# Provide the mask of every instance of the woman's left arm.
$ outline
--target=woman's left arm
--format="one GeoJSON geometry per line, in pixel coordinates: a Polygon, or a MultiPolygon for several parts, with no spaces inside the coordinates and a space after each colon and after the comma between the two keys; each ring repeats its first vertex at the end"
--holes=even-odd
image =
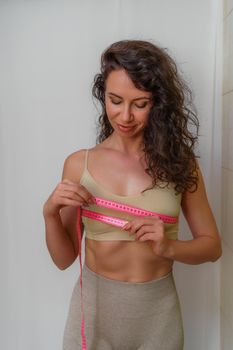
{"type": "Polygon", "coordinates": [[[182,195],[181,207],[186,220],[190,228],[192,234],[194,238],[186,241],[176,240],[169,240],[167,247],[163,253],[163,256],[174,260],[189,264],[199,264],[210,261],[210,262],[214,262],[220,258],[222,254],[221,238],[217,227],[216,222],[209,204],[207,196],[204,182],[200,167],[198,167],[198,186],[196,191],[192,193],[187,191],[182,195]]]}

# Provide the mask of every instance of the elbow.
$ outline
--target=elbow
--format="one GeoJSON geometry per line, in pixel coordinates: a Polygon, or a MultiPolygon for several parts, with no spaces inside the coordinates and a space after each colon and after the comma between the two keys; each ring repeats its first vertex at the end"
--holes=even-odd
{"type": "Polygon", "coordinates": [[[58,266],[57,264],[57,268],[62,271],[67,269],[69,266],[68,265],[66,266],[58,266]]]}
{"type": "Polygon", "coordinates": [[[57,268],[62,271],[65,270],[70,266],[71,266],[72,263],[64,263],[58,262],[53,260],[54,263],[57,268]]]}
{"type": "Polygon", "coordinates": [[[69,264],[65,265],[56,265],[59,270],[63,271],[69,268],[72,264],[69,264]]]}
{"type": "Polygon", "coordinates": [[[62,271],[68,268],[70,266],[66,265],[60,264],[54,261],[53,260],[54,265],[60,270],[62,271]]]}
{"type": "Polygon", "coordinates": [[[74,260],[66,264],[58,265],[57,266],[59,270],[63,271],[67,269],[73,264],[74,260]]]}
{"type": "Polygon", "coordinates": [[[63,263],[57,264],[56,263],[57,268],[62,271],[67,269],[73,264],[77,257],[78,256],[74,256],[72,259],[67,262],[66,262],[62,264],[63,263]]]}
{"type": "Polygon", "coordinates": [[[219,242],[218,247],[217,245],[216,251],[212,259],[210,260],[213,262],[215,262],[221,258],[222,254],[222,249],[221,242],[219,242]]]}
{"type": "Polygon", "coordinates": [[[56,260],[52,255],[51,257],[54,264],[58,269],[62,271],[69,267],[69,265],[68,265],[56,260]]]}

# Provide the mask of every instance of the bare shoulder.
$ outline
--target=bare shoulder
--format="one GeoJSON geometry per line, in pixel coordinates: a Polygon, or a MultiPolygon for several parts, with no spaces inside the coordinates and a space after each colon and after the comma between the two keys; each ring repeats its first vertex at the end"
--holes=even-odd
{"type": "Polygon", "coordinates": [[[182,210],[192,232],[193,237],[195,238],[199,236],[207,236],[211,237],[215,239],[219,239],[219,234],[214,216],[208,199],[206,190],[204,180],[201,169],[197,162],[198,182],[196,191],[192,192],[187,191],[182,195],[182,199],[181,204],[182,210]]]}
{"type": "Polygon", "coordinates": [[[70,154],[66,157],[64,162],[62,176],[62,180],[66,179],[79,182],[80,179],[84,168],[84,163],[85,159],[86,149],[80,149],[70,154]]]}

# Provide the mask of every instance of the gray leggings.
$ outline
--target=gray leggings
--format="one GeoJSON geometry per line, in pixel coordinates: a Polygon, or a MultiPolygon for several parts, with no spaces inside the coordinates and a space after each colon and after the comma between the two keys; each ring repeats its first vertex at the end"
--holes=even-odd
{"type": "MultiPolygon", "coordinates": [[[[120,281],[111,279],[98,274],[91,270],[84,263],[83,270],[83,295],[85,330],[88,350],[183,350],[184,339],[182,315],[179,301],[172,271],[165,276],[151,281],[135,283],[120,281]]],[[[80,275],[74,287],[71,299],[63,337],[63,350],[81,350],[81,335],[80,330],[81,322],[80,275]]]]}

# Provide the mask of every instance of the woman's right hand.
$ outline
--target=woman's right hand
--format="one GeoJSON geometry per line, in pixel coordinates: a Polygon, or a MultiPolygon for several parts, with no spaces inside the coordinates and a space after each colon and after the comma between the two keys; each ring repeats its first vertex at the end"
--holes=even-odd
{"type": "Polygon", "coordinates": [[[83,186],[79,182],[75,182],[65,179],[58,184],[45,203],[43,207],[43,213],[44,217],[53,216],[58,215],[61,209],[66,206],[73,206],[77,207],[82,206],[87,206],[91,204],[96,204],[95,200],[91,193],[83,186]]]}

